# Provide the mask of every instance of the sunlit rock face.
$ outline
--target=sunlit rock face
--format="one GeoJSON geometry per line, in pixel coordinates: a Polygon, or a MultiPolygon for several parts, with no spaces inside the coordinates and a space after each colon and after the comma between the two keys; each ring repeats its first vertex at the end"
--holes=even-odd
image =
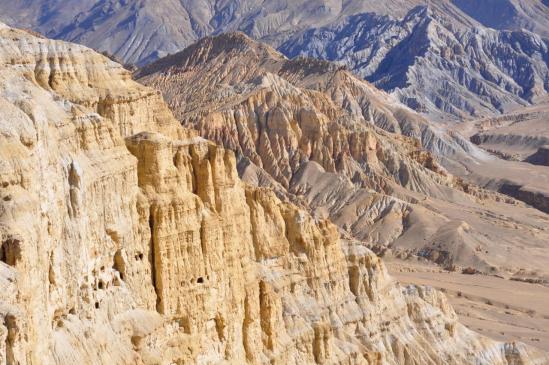
{"type": "Polygon", "coordinates": [[[482,337],[461,326],[442,294],[426,287],[400,287],[389,278],[379,258],[357,242],[340,240],[336,227],[327,220],[314,219],[304,210],[280,199],[269,189],[246,186],[238,177],[234,154],[179,126],[157,92],[133,82],[125,69],[84,47],[44,39],[0,25],[0,199],[0,271],[1,359],[4,364],[196,364],[233,363],[307,364],[318,363],[365,364],[465,364],[477,362],[485,364],[543,364],[544,358],[522,344],[502,344],[482,337]]]}
{"type": "Polygon", "coordinates": [[[464,182],[441,167],[440,161],[486,171],[486,162],[480,158],[467,163],[469,157],[478,153],[478,148],[456,135],[443,131],[387,94],[337,65],[312,59],[289,60],[272,48],[240,33],[231,33],[203,39],[185,50],[141,69],[135,74],[138,80],[160,91],[177,118],[184,126],[195,129],[200,135],[234,151],[237,155],[239,175],[248,183],[273,189],[279,197],[302,206],[317,218],[329,218],[352,237],[363,241],[379,253],[387,252],[402,258],[421,257],[445,268],[476,268],[480,272],[505,276],[520,275],[520,268],[542,278],[549,278],[542,257],[549,258],[538,250],[549,238],[548,232],[538,228],[546,225],[543,214],[510,198],[464,182]],[[503,250],[515,259],[497,253],[503,250]]]}

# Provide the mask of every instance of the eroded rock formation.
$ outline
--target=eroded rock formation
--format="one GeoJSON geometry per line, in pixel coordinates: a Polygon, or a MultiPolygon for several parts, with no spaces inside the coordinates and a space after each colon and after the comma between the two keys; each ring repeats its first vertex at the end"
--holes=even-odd
{"type": "Polygon", "coordinates": [[[132,81],[128,72],[106,58],[77,45],[51,41],[0,25],[0,198],[0,232],[1,238],[0,293],[0,362],[6,364],[176,364],[248,363],[295,364],[318,363],[363,364],[463,364],[476,362],[486,364],[542,364],[547,358],[523,345],[497,343],[463,328],[441,294],[425,287],[401,287],[388,277],[381,260],[358,242],[339,239],[337,228],[326,220],[312,218],[306,211],[288,202],[283,202],[269,189],[247,186],[238,179],[234,154],[183,129],[171,115],[157,93],[132,81]]]}
{"type": "MultiPolygon", "coordinates": [[[[428,121],[346,70],[327,62],[310,59],[289,60],[272,48],[255,41],[240,33],[233,33],[203,39],[187,49],[144,68],[137,73],[140,81],[161,91],[176,116],[185,126],[195,129],[204,137],[223,145],[237,153],[241,177],[251,184],[272,188],[282,197],[306,208],[317,217],[328,217],[353,237],[364,241],[378,252],[391,251],[396,257],[423,257],[446,268],[474,266],[480,272],[505,276],[514,275],[522,267],[545,279],[549,277],[542,260],[511,261],[495,253],[505,250],[519,255],[518,247],[543,247],[549,238],[545,216],[506,196],[481,189],[449,174],[440,164],[441,156],[459,157],[454,163],[463,163],[462,157],[476,152],[469,143],[435,128],[428,121]]],[[[538,250],[531,256],[521,249],[520,256],[539,257],[538,250]]],[[[475,169],[487,169],[474,161],[475,169]]]]}
{"type": "Polygon", "coordinates": [[[0,20],[17,27],[26,27],[40,32],[49,37],[85,44],[99,51],[105,51],[126,62],[142,66],[183,49],[203,37],[231,31],[242,31],[254,38],[268,43],[288,56],[305,55],[339,62],[392,94],[402,102],[421,113],[427,113],[443,122],[465,118],[495,115],[535,102],[548,91],[548,63],[549,7],[545,0],[384,0],[349,0],[345,1],[323,0],[264,1],[256,0],[150,0],[130,1],[108,0],[0,0],[0,20]]]}

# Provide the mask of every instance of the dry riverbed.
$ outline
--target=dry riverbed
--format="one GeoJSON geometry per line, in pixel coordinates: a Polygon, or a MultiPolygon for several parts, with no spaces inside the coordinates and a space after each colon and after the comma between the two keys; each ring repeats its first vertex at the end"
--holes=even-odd
{"type": "Polygon", "coordinates": [[[495,339],[505,341],[520,341],[549,352],[549,288],[542,285],[513,281],[491,276],[477,275],[468,275],[446,272],[433,268],[433,269],[396,262],[388,262],[387,265],[391,274],[395,279],[403,284],[414,284],[431,286],[445,292],[463,324],[473,330],[495,339]]]}

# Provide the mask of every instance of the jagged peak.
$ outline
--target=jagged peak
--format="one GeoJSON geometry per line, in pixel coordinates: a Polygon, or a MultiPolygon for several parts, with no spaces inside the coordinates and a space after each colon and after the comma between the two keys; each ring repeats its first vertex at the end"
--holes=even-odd
{"type": "MultiPolygon", "coordinates": [[[[307,76],[316,75],[326,78],[330,78],[336,74],[343,72],[350,77],[356,77],[344,65],[320,59],[300,56],[293,59],[289,59],[265,43],[253,39],[241,32],[230,32],[214,36],[203,38],[179,53],[166,57],[140,69],[134,76],[138,79],[143,78],[158,72],[176,72],[196,67],[200,68],[214,60],[225,63],[230,60],[236,68],[240,65],[263,64],[267,67],[260,67],[265,72],[278,74],[292,83],[296,78],[300,79],[307,76]],[[220,55],[224,56],[222,60],[215,60],[220,55]]],[[[247,75],[253,77],[252,73],[247,75]]]]}
{"type": "Polygon", "coordinates": [[[287,59],[282,54],[266,44],[254,40],[238,30],[237,32],[231,32],[203,38],[182,51],[175,54],[167,56],[149,65],[142,68],[136,73],[136,77],[140,78],[161,70],[165,70],[174,67],[180,67],[184,68],[195,65],[203,64],[208,62],[220,55],[225,54],[229,54],[233,57],[237,54],[244,55],[248,55],[252,54],[256,59],[263,60],[271,59],[275,61],[281,61],[287,59]]]}

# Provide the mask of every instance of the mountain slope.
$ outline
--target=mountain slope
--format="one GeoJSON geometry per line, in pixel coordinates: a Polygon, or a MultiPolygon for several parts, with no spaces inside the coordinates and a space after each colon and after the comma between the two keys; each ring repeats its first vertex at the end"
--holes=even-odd
{"type": "Polygon", "coordinates": [[[402,5],[411,2],[407,0],[391,0],[382,6],[376,2],[350,2],[343,4],[339,1],[325,0],[306,1],[302,0],[289,2],[275,1],[266,2],[255,0],[243,2],[235,1],[201,0],[162,0],[161,5],[157,1],[147,0],[130,1],[108,0],[98,0],[92,1],[72,0],[68,2],[56,0],[31,1],[27,0],[0,0],[0,19],[11,24],[34,29],[50,37],[82,43],[100,51],[105,51],[128,63],[143,64],[180,50],[206,35],[231,30],[241,29],[258,38],[270,37],[274,40],[285,33],[329,22],[344,14],[350,14],[360,11],[376,11],[401,13],[402,5]]]}
{"type": "Polygon", "coordinates": [[[542,248],[548,238],[547,215],[522,205],[512,199],[464,183],[447,172],[422,146],[418,140],[404,135],[421,138],[435,152],[460,155],[467,153],[453,138],[435,129],[420,116],[341,68],[323,61],[308,59],[289,60],[269,47],[238,33],[205,38],[181,52],[147,66],[135,74],[140,81],[161,91],[174,113],[184,126],[196,129],[203,137],[211,139],[236,152],[241,176],[251,183],[274,188],[284,198],[301,204],[319,217],[329,217],[354,238],[366,241],[370,247],[406,258],[424,257],[444,267],[473,267],[482,272],[511,277],[519,273],[521,266],[535,276],[546,279],[544,258],[534,259],[538,254],[546,257],[542,248]],[[510,261],[506,253],[520,249],[517,241],[529,249],[520,251],[522,256],[530,259],[510,261]],[[378,127],[395,129],[392,133],[378,127]]]}
{"type": "Polygon", "coordinates": [[[85,47],[36,37],[0,24],[0,288],[0,331],[2,360],[9,364],[156,364],[160,363],[341,364],[472,364],[543,364],[548,356],[520,343],[497,343],[463,327],[441,293],[429,288],[413,286],[401,287],[390,279],[380,259],[358,241],[341,240],[333,223],[314,218],[296,205],[279,200],[270,189],[247,186],[238,179],[234,154],[181,127],[156,92],[135,82],[121,66],[85,47]]]}
{"type": "Polygon", "coordinates": [[[534,102],[546,95],[549,88],[549,50],[548,41],[534,34],[522,31],[496,31],[476,26],[465,26],[447,19],[447,15],[425,7],[419,7],[414,9],[403,18],[397,19],[369,14],[357,15],[326,27],[307,31],[297,38],[292,38],[280,47],[281,51],[291,57],[300,55],[337,61],[345,65],[380,88],[392,92],[405,104],[436,119],[444,121],[449,115],[461,119],[473,116],[492,115],[534,102]]]}
{"type": "Polygon", "coordinates": [[[546,37],[549,33],[549,8],[540,0],[511,0],[499,1],[437,0],[346,1],[324,0],[274,1],[162,0],[161,4],[151,0],[128,1],[110,0],[83,1],[71,0],[67,3],[56,0],[0,0],[0,19],[14,25],[31,28],[52,37],[81,43],[113,55],[127,63],[142,65],[180,50],[206,35],[237,30],[267,42],[288,55],[306,55],[339,61],[385,90],[393,93],[404,103],[419,111],[441,120],[477,117],[497,114],[534,102],[548,91],[548,54],[546,37]]]}
{"type": "Polygon", "coordinates": [[[471,17],[488,27],[500,30],[515,30],[526,29],[546,37],[549,36],[547,21],[549,17],[549,9],[547,1],[502,0],[485,0],[481,1],[475,0],[451,0],[454,5],[471,17]]]}

